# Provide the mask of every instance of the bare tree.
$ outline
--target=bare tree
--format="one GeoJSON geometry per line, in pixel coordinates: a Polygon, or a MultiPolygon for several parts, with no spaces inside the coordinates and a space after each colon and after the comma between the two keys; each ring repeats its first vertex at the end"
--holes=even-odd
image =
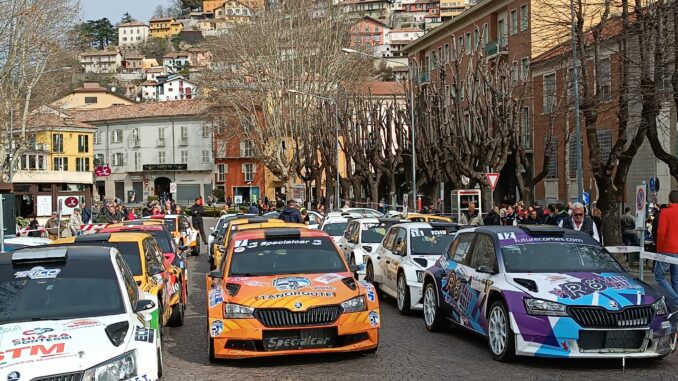
{"type": "Polygon", "coordinates": [[[30,112],[51,100],[62,86],[64,74],[61,67],[70,55],[67,49],[70,45],[69,38],[78,20],[79,4],[77,0],[5,0],[0,2],[4,11],[0,16],[0,117],[2,121],[0,137],[0,157],[3,163],[2,168],[3,179],[7,180],[18,161],[12,161],[10,156],[20,157],[28,142],[27,128],[30,112]]]}

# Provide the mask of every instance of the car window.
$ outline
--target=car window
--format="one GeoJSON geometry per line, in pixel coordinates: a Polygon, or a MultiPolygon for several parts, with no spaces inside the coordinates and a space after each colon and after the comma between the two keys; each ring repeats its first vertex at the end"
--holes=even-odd
{"type": "Polygon", "coordinates": [[[387,231],[387,227],[383,224],[377,223],[368,223],[361,226],[361,231],[359,231],[360,237],[362,243],[381,243],[387,231]]]}
{"type": "Polygon", "coordinates": [[[338,223],[333,223],[325,224],[323,228],[323,230],[331,236],[335,237],[339,237],[345,234],[346,226],[347,228],[347,223],[345,222],[336,222],[338,223]]]}
{"type": "Polygon", "coordinates": [[[143,242],[144,253],[146,261],[146,268],[149,269],[152,265],[156,266],[160,266],[156,256],[151,244],[150,239],[145,239],[143,242]]]}
{"type": "Polygon", "coordinates": [[[465,258],[468,253],[472,243],[473,239],[473,234],[461,234],[449,251],[450,254],[449,257],[456,262],[463,263],[465,258]]]}
{"type": "Polygon", "coordinates": [[[477,269],[483,265],[492,269],[496,269],[496,257],[493,239],[489,235],[481,234],[477,236],[470,260],[470,267],[477,269]]]}
{"type": "Polygon", "coordinates": [[[449,235],[445,230],[441,230],[429,228],[412,228],[410,231],[410,253],[413,255],[440,255],[446,251],[454,239],[454,235],[449,235]]]}
{"type": "Polygon", "coordinates": [[[391,250],[393,245],[394,239],[397,233],[397,228],[390,228],[383,241],[383,247],[388,250],[391,250]]]}
{"type": "Polygon", "coordinates": [[[350,241],[351,235],[351,231],[353,227],[353,223],[349,223],[347,226],[347,227],[344,232],[343,236],[346,240],[350,241]]]}
{"type": "Polygon", "coordinates": [[[180,225],[182,229],[183,230],[187,230],[190,228],[190,224],[187,218],[185,217],[180,217],[180,225]]]}
{"type": "Polygon", "coordinates": [[[392,251],[395,252],[405,253],[406,251],[408,239],[407,234],[407,230],[403,228],[398,228],[397,234],[394,241],[392,251]]]}
{"type": "Polygon", "coordinates": [[[138,288],[130,271],[128,267],[122,257],[118,254],[116,257],[116,261],[119,267],[122,274],[123,281],[125,285],[125,290],[131,305],[133,309],[138,299],[138,288]]]}

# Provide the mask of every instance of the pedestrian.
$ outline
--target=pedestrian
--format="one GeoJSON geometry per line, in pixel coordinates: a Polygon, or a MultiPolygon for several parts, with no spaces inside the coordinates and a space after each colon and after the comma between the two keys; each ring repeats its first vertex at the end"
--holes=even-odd
{"type": "Polygon", "coordinates": [[[486,216],[483,221],[485,225],[501,225],[501,219],[499,213],[499,207],[495,206],[486,216]]]}
{"type": "Polygon", "coordinates": [[[92,207],[90,224],[91,223],[97,222],[101,213],[101,207],[98,203],[94,203],[92,207]]]}
{"type": "Polygon", "coordinates": [[[286,207],[280,214],[279,219],[289,223],[303,223],[302,217],[297,207],[297,203],[293,200],[289,200],[286,207]]]}
{"type": "Polygon", "coordinates": [[[175,208],[175,214],[179,215],[184,214],[184,212],[181,206],[180,205],[176,205],[175,208]]]}
{"type": "Polygon", "coordinates": [[[227,198],[226,203],[228,210],[230,210],[233,203],[233,201],[231,196],[230,194],[227,198]]]}
{"type": "Polygon", "coordinates": [[[543,224],[548,225],[556,226],[558,225],[558,221],[556,219],[556,206],[553,204],[549,204],[547,208],[547,213],[544,218],[543,220],[543,224]]]}
{"type": "Polygon", "coordinates": [[[322,216],[324,217],[325,215],[325,208],[324,204],[318,204],[317,208],[317,212],[322,216]]]}
{"type": "Polygon", "coordinates": [[[111,202],[109,202],[107,206],[106,212],[104,213],[105,223],[112,224],[119,223],[123,221],[123,217],[118,208],[117,208],[115,203],[111,202]]]}
{"type": "Polygon", "coordinates": [[[572,215],[562,220],[559,226],[565,228],[585,232],[592,236],[596,241],[600,242],[600,238],[598,230],[592,218],[586,214],[584,205],[580,203],[574,203],[572,206],[572,215]]]}
{"type": "Polygon", "coordinates": [[[131,220],[130,221],[138,219],[137,218],[134,208],[130,208],[128,211],[127,218],[127,220],[131,220]]]}
{"type": "MultiPolygon", "coordinates": [[[[594,206],[591,211],[591,217],[598,231],[601,232],[602,230],[602,211],[596,207],[594,206]]],[[[602,240],[603,237],[601,235],[601,243],[603,243],[602,240]]],[[[639,246],[639,241],[638,244],[639,246]]]]}
{"type": "Polygon", "coordinates": [[[220,213],[220,216],[223,216],[229,214],[229,208],[227,204],[224,204],[223,208],[220,213]]]}
{"type": "Polygon", "coordinates": [[[304,224],[308,225],[310,222],[310,218],[309,216],[306,208],[301,208],[300,213],[304,224]]]}
{"type": "Polygon", "coordinates": [[[540,224],[540,223],[537,210],[533,208],[529,212],[529,214],[527,218],[524,223],[524,224],[529,225],[536,225],[540,224]]]}
{"type": "Polygon", "coordinates": [[[82,220],[83,224],[89,224],[92,218],[92,212],[88,205],[84,202],[83,201],[81,211],[82,209],[82,220]]]}
{"type": "Polygon", "coordinates": [[[554,217],[554,221],[556,226],[562,226],[562,222],[570,216],[568,211],[568,207],[561,203],[557,205],[558,214],[554,217]]]}
{"type": "Polygon", "coordinates": [[[482,217],[476,209],[476,204],[472,202],[468,204],[468,210],[462,214],[460,221],[460,225],[469,225],[473,226],[484,225],[482,217]]]}
{"type": "Polygon", "coordinates": [[[175,212],[176,211],[172,208],[172,204],[170,200],[166,200],[164,203],[164,213],[167,214],[174,214],[175,212]]]}
{"type": "Polygon", "coordinates": [[[202,240],[204,244],[207,244],[207,241],[204,229],[203,218],[204,212],[204,208],[202,204],[202,197],[196,198],[194,203],[190,210],[191,210],[192,220],[193,227],[199,231],[202,240]]]}
{"type": "Polygon", "coordinates": [[[81,211],[79,208],[75,208],[72,213],[69,220],[68,225],[70,232],[75,236],[79,235],[82,227],[82,225],[84,225],[81,215],[81,211]]]}
{"type": "Polygon", "coordinates": [[[45,229],[48,235],[48,239],[55,240],[59,237],[60,228],[61,224],[59,220],[57,211],[53,211],[50,218],[45,225],[45,229]]]}
{"type": "Polygon", "coordinates": [[[150,215],[155,216],[162,215],[162,212],[160,208],[159,204],[155,204],[152,209],[152,214],[150,215]]]}
{"type": "Polygon", "coordinates": [[[247,211],[250,214],[256,214],[256,215],[260,214],[260,210],[259,209],[255,203],[251,203],[247,211]]]}
{"type": "MultiPolygon", "coordinates": [[[[657,226],[656,235],[656,243],[657,253],[673,256],[678,255],[678,236],[675,231],[678,231],[678,191],[674,190],[669,193],[669,205],[661,210],[661,219],[657,226]]],[[[656,282],[665,288],[669,295],[678,301],[678,265],[657,261],[656,260],[654,272],[656,282]],[[669,271],[671,279],[670,284],[666,279],[664,274],[669,271]]]]}
{"type": "Polygon", "coordinates": [[[631,214],[631,208],[626,207],[623,214],[620,219],[620,223],[621,227],[623,243],[628,246],[639,246],[639,241],[637,233],[635,229],[635,218],[631,214]]]}
{"type": "Polygon", "coordinates": [[[28,237],[41,237],[42,235],[42,231],[41,233],[39,223],[37,220],[37,215],[33,214],[27,217],[30,219],[29,226],[29,231],[27,234],[28,237]]]}
{"type": "Polygon", "coordinates": [[[516,221],[516,214],[512,206],[507,206],[505,214],[502,220],[502,224],[505,226],[514,226],[516,221]]]}

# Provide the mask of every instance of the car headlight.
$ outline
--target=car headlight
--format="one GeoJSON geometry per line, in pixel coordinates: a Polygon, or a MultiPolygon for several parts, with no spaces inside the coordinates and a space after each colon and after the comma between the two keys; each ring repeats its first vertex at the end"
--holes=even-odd
{"type": "Polygon", "coordinates": [[[86,370],[83,375],[82,381],[93,381],[124,380],[135,377],[137,374],[136,351],[135,349],[120,356],[114,358],[96,366],[86,370]]]}
{"type": "Polygon", "coordinates": [[[419,271],[418,269],[416,272],[417,280],[419,283],[423,283],[424,277],[424,271],[419,271]]]}
{"type": "Polygon", "coordinates": [[[366,310],[366,304],[364,296],[361,296],[348,300],[340,304],[343,310],[343,311],[348,313],[364,311],[366,310]]]}
{"type": "Polygon", "coordinates": [[[663,298],[659,299],[652,304],[653,309],[654,307],[655,313],[658,317],[659,316],[668,314],[668,308],[666,304],[664,296],[663,298]]]}
{"type": "Polygon", "coordinates": [[[566,310],[567,306],[563,304],[546,300],[529,298],[525,298],[524,300],[526,308],[528,314],[533,315],[558,316],[566,316],[568,315],[566,310]]]}
{"type": "Polygon", "coordinates": [[[234,319],[242,319],[253,318],[254,308],[237,304],[230,303],[226,303],[223,308],[224,316],[225,318],[234,319]]]}

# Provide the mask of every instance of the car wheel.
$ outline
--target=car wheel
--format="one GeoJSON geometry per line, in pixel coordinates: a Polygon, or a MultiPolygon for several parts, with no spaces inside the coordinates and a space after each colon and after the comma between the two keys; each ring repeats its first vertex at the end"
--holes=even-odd
{"type": "Polygon", "coordinates": [[[493,303],[490,309],[488,320],[488,345],[494,359],[501,362],[510,362],[515,356],[515,337],[511,329],[508,311],[503,301],[499,300],[493,303]]]}
{"type": "Polygon", "coordinates": [[[374,287],[377,294],[380,294],[380,292],[378,283],[375,283],[374,278],[374,269],[371,261],[368,261],[368,263],[366,269],[365,277],[365,281],[372,284],[374,287]]]}
{"type": "Polygon", "coordinates": [[[442,310],[439,308],[438,299],[438,294],[437,289],[434,283],[430,282],[425,287],[423,303],[423,312],[426,329],[432,332],[440,332],[449,326],[445,318],[442,314],[442,310]]]}
{"type": "Polygon", "coordinates": [[[397,302],[399,313],[404,315],[410,313],[410,299],[409,288],[407,285],[406,279],[403,273],[400,273],[397,280],[397,302]]]}
{"type": "Polygon", "coordinates": [[[201,251],[201,245],[198,241],[198,244],[197,244],[192,252],[192,255],[195,256],[199,256],[201,251]]]}
{"type": "Polygon", "coordinates": [[[168,326],[175,327],[183,326],[184,322],[184,315],[185,305],[182,297],[183,295],[183,290],[181,286],[179,286],[179,290],[177,292],[181,293],[179,303],[173,307],[171,316],[168,322],[168,326]]]}

